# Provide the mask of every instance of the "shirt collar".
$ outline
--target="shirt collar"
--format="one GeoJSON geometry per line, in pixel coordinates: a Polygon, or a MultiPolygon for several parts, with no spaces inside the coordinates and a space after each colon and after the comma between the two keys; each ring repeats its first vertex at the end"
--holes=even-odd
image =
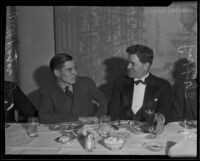
{"type": "Polygon", "coordinates": [[[149,75],[149,71],[147,74],[140,79],[136,78],[134,79],[135,81],[139,80],[143,80],[141,81],[145,82],[145,80],[149,75]]]}
{"type": "Polygon", "coordinates": [[[70,90],[72,87],[68,84],[61,83],[57,81],[58,86],[65,92],[65,87],[68,86],[70,90]]]}

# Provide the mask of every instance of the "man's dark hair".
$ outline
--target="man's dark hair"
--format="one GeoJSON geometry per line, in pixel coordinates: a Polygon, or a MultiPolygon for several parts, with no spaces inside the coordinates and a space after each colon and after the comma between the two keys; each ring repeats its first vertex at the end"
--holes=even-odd
{"type": "Polygon", "coordinates": [[[56,69],[58,69],[62,68],[64,64],[66,61],[70,61],[74,59],[73,58],[71,55],[64,53],[59,53],[55,55],[50,61],[49,66],[52,72],[56,69]]]}
{"type": "Polygon", "coordinates": [[[126,49],[126,52],[131,55],[132,54],[138,55],[137,56],[139,59],[142,64],[143,62],[143,64],[148,62],[151,65],[153,61],[153,50],[150,48],[146,46],[137,44],[132,46],[131,46],[126,49]]]}

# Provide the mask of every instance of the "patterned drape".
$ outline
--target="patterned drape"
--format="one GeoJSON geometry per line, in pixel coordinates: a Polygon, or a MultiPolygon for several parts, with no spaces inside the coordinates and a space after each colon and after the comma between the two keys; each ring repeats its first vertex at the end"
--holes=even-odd
{"type": "Polygon", "coordinates": [[[16,25],[17,17],[16,10],[16,6],[7,6],[6,13],[6,26],[5,43],[5,56],[4,60],[5,60],[4,72],[5,80],[7,81],[16,82],[18,81],[17,72],[17,38],[16,25]]]}
{"type": "Polygon", "coordinates": [[[126,57],[124,53],[127,46],[137,43],[147,43],[143,36],[145,29],[143,23],[145,18],[143,14],[145,8],[141,7],[104,7],[84,6],[80,7],[76,6],[55,6],[55,23],[56,49],[57,53],[60,52],[66,52],[72,54],[78,62],[77,66],[79,74],[83,75],[87,75],[93,78],[98,85],[102,84],[105,80],[104,65],[104,61],[110,58],[116,57],[117,59],[126,57]]]}
{"type": "Polygon", "coordinates": [[[82,69],[81,73],[82,72],[87,69],[94,69],[89,71],[90,76],[94,78],[97,83],[103,82],[103,74],[103,70],[101,62],[112,57],[125,57],[124,50],[125,52],[125,48],[131,44],[142,43],[146,40],[143,39],[143,29],[144,31],[143,22],[144,18],[143,13],[143,7],[83,7],[77,9],[78,14],[79,16],[77,21],[79,21],[79,43],[80,43],[79,47],[80,51],[79,51],[82,56],[82,60],[80,61],[82,69]],[[92,63],[86,64],[84,59],[88,60],[92,63]]]}
{"type": "Polygon", "coordinates": [[[13,109],[14,105],[14,101],[13,90],[15,90],[16,86],[15,82],[16,83],[18,82],[17,61],[17,36],[16,23],[17,17],[16,10],[16,6],[7,6],[6,11],[6,25],[5,44],[5,52],[4,63],[5,61],[4,68],[4,81],[8,81],[10,82],[5,82],[4,87],[4,105],[5,119],[7,120],[11,120],[13,121],[15,116],[16,121],[17,120],[18,120],[15,109],[14,111],[13,109]]]}
{"type": "Polygon", "coordinates": [[[55,28],[56,48],[56,52],[66,52],[72,54],[77,61],[77,72],[82,75],[87,75],[93,78],[98,86],[108,82],[111,79],[107,79],[108,75],[114,79],[116,78],[113,72],[115,70],[111,62],[115,62],[115,59],[123,60],[126,56],[126,47],[137,43],[147,45],[154,50],[154,60],[151,69],[152,73],[167,80],[172,84],[174,83],[174,79],[172,75],[174,62],[179,59],[186,57],[196,63],[197,58],[197,33],[195,29],[197,9],[197,3],[176,3],[167,7],[129,7],[125,6],[121,7],[100,6],[55,6],[55,28]]]}

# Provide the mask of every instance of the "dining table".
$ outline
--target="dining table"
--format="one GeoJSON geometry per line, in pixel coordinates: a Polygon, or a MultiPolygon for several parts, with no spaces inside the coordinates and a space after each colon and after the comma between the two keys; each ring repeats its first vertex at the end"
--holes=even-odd
{"type": "Polygon", "coordinates": [[[106,147],[103,143],[103,138],[98,134],[97,130],[99,125],[97,124],[91,124],[83,125],[94,130],[95,148],[91,151],[86,150],[85,146],[78,137],[74,139],[66,144],[59,143],[57,139],[62,135],[60,131],[51,130],[48,125],[44,124],[39,124],[37,137],[30,137],[27,132],[22,123],[7,123],[8,127],[5,127],[5,155],[51,155],[102,155],[158,155],[174,157],[185,156],[197,157],[197,128],[187,129],[185,127],[181,126],[179,122],[170,122],[164,126],[163,132],[153,139],[147,138],[148,133],[135,133],[127,129],[112,129],[112,132],[124,138],[126,141],[122,148],[117,150],[112,150],[106,147]],[[145,146],[151,143],[158,143],[161,145],[161,149],[156,151],[150,149],[145,146]],[[178,153],[175,151],[181,151],[182,153],[178,153]],[[186,149],[184,153],[182,149],[186,149]],[[181,148],[180,143],[182,146],[181,148]]]}

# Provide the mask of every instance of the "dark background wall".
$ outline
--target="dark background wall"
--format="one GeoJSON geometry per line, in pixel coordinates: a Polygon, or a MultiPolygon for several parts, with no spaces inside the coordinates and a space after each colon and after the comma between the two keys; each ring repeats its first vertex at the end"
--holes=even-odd
{"type": "Polygon", "coordinates": [[[153,48],[155,57],[151,69],[153,73],[166,79],[172,84],[174,83],[172,72],[174,67],[174,63],[180,59],[186,58],[196,62],[197,52],[197,28],[196,17],[197,11],[196,4],[191,3],[185,4],[174,4],[168,7],[90,7],[50,6],[16,6],[17,13],[18,49],[19,73],[20,86],[24,92],[37,107],[38,100],[38,88],[49,83],[52,79],[51,74],[47,66],[51,57],[58,52],[66,52],[74,56],[77,66],[78,74],[92,77],[98,86],[109,98],[113,81],[124,74],[126,66],[126,47],[138,43],[147,45],[153,48]]]}

